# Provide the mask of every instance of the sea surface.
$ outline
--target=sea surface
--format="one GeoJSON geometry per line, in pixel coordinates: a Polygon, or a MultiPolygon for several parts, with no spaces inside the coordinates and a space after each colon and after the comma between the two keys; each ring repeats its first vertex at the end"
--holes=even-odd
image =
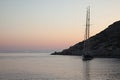
{"type": "Polygon", "coordinates": [[[96,58],[90,61],[82,61],[82,58],[79,56],[67,56],[51,55],[48,53],[0,53],[0,80],[120,80],[120,59],[116,59],[112,58],[111,59],[105,58],[96,58]]]}

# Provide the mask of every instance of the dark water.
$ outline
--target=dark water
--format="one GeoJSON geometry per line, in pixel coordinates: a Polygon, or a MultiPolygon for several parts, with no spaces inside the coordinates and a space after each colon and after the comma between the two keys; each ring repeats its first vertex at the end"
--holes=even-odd
{"type": "Polygon", "coordinates": [[[103,59],[97,58],[86,62],[82,61],[80,56],[52,56],[48,54],[30,53],[4,53],[0,53],[0,80],[120,80],[120,60],[118,59],[113,59],[101,58],[103,59]]]}

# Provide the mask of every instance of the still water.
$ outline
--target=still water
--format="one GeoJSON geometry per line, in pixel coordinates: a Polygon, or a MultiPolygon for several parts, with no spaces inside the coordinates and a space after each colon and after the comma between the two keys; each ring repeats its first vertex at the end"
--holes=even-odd
{"type": "Polygon", "coordinates": [[[90,61],[84,62],[86,61],[82,61],[80,56],[65,56],[51,55],[44,53],[0,53],[0,80],[120,80],[120,60],[118,59],[97,58],[90,61]]]}

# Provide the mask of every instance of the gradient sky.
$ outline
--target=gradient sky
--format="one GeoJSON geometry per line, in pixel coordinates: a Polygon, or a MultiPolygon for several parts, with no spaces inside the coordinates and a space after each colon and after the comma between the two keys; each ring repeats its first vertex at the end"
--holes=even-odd
{"type": "Polygon", "coordinates": [[[85,20],[86,14],[86,8],[90,3],[91,7],[91,35],[98,33],[104,29],[110,24],[120,19],[120,0],[0,0],[0,50],[39,50],[42,52],[49,52],[57,50],[61,50],[81,41],[84,39],[85,20]]]}

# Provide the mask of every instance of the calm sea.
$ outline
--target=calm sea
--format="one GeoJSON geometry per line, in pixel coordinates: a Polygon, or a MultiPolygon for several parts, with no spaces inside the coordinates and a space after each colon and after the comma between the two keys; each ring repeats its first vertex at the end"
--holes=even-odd
{"type": "Polygon", "coordinates": [[[45,53],[0,53],[0,80],[120,80],[120,60],[118,59],[97,58],[90,61],[84,62],[86,61],[82,61],[80,56],[61,56],[55,55],[55,56],[45,53]]]}

